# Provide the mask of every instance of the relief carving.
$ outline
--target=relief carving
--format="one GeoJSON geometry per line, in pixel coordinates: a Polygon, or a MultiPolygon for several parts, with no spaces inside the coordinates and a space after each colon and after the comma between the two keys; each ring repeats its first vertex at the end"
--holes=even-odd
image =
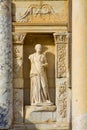
{"type": "Polygon", "coordinates": [[[23,6],[23,8],[19,7],[22,9],[17,9],[17,13],[15,14],[14,12],[13,17],[13,22],[22,23],[42,23],[40,24],[45,23],[53,23],[51,24],[57,23],[57,24],[59,23],[63,23],[64,25],[64,22],[67,23],[68,14],[66,10],[67,4],[69,3],[65,2],[64,1],[64,5],[63,7],[59,6],[60,4],[61,3],[57,1],[58,3],[58,7],[56,6],[56,2],[50,1],[52,2],[46,1],[35,1],[35,3],[33,2],[28,2],[29,5],[27,7],[23,6]]]}
{"type": "Polygon", "coordinates": [[[49,15],[49,18],[51,15],[55,15],[55,12],[52,6],[48,4],[44,4],[42,3],[39,5],[39,4],[32,4],[28,7],[28,9],[25,11],[24,15],[19,18],[17,21],[17,22],[30,22],[32,20],[32,18],[38,17],[38,18],[43,18],[44,16],[49,15]],[[31,17],[33,17],[31,18],[31,17]],[[39,17],[38,16],[39,16],[39,17]]]}
{"type": "Polygon", "coordinates": [[[58,102],[58,109],[59,117],[62,118],[66,118],[67,116],[67,94],[66,85],[66,81],[62,83],[60,83],[59,88],[58,102]]]}
{"type": "Polygon", "coordinates": [[[15,77],[20,74],[20,70],[22,69],[22,65],[23,61],[22,53],[23,49],[22,51],[22,46],[14,46],[14,60],[13,64],[14,62],[13,66],[14,64],[13,70],[14,68],[14,77],[15,77]]]}
{"type": "Polygon", "coordinates": [[[66,45],[58,45],[57,48],[57,77],[60,78],[62,77],[66,77],[67,73],[67,69],[66,60],[66,45]]]}
{"type": "Polygon", "coordinates": [[[0,7],[5,10],[9,10],[8,1],[6,0],[0,0],[0,7]]]}
{"type": "Polygon", "coordinates": [[[26,35],[26,33],[13,33],[13,42],[16,43],[22,43],[26,35]]]}
{"type": "Polygon", "coordinates": [[[54,37],[55,41],[56,44],[63,43],[68,43],[68,40],[69,34],[65,32],[60,32],[62,33],[54,33],[54,37]]]}

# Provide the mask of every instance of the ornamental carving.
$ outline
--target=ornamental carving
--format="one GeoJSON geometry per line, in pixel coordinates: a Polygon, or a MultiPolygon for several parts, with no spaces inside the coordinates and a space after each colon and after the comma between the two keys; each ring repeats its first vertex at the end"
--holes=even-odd
{"type": "Polygon", "coordinates": [[[57,77],[59,78],[66,77],[67,73],[67,67],[66,60],[67,62],[66,55],[66,45],[64,44],[62,45],[57,45],[57,77]]]}
{"type": "Polygon", "coordinates": [[[64,6],[62,6],[61,8],[60,3],[59,1],[54,2],[55,1],[48,2],[50,1],[28,1],[30,2],[26,2],[28,3],[27,8],[26,5],[21,6],[23,7],[20,6],[20,8],[16,7],[16,6],[15,2],[13,2],[15,6],[15,7],[13,5],[13,8],[16,8],[17,9],[17,13],[15,12],[13,12],[13,22],[20,23],[30,23],[28,24],[32,23],[35,24],[39,23],[41,24],[45,23],[45,24],[49,23],[54,24],[60,24],[60,23],[62,24],[67,23],[68,14],[66,10],[66,8],[68,4],[68,2],[66,1],[64,1],[64,6]],[[58,3],[58,6],[56,6],[56,2],[58,3]]]}
{"type": "Polygon", "coordinates": [[[64,83],[60,83],[59,88],[58,101],[58,107],[59,105],[58,109],[59,117],[62,118],[66,118],[67,116],[67,94],[66,85],[66,81],[62,82],[64,83]]]}
{"type": "Polygon", "coordinates": [[[4,10],[9,10],[8,2],[9,3],[7,0],[0,0],[0,8],[2,8],[4,10]]]}
{"type": "Polygon", "coordinates": [[[54,37],[55,41],[56,44],[63,43],[68,43],[68,40],[69,34],[65,32],[60,32],[62,33],[54,33],[54,37]]]}
{"type": "Polygon", "coordinates": [[[13,42],[16,43],[23,43],[23,41],[26,35],[26,33],[13,33],[13,42]]]}
{"type": "Polygon", "coordinates": [[[22,69],[23,60],[22,53],[23,49],[22,51],[23,47],[19,45],[18,46],[14,46],[14,63],[13,61],[14,65],[14,68],[13,66],[14,70],[14,77],[18,77],[16,76],[20,75],[20,73],[22,69]]]}
{"type": "Polygon", "coordinates": [[[29,22],[33,19],[30,17],[32,17],[36,18],[34,17],[42,18],[47,15],[49,15],[49,18],[52,14],[53,15],[55,16],[55,12],[52,6],[48,4],[44,4],[43,3],[39,4],[31,4],[25,12],[20,18],[18,18],[17,22],[29,22]],[[38,17],[38,16],[39,16],[40,17],[38,17]]]}

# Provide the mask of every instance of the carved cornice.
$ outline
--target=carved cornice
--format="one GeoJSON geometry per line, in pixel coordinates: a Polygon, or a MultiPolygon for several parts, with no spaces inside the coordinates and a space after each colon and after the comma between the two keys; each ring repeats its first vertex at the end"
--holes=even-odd
{"type": "Polygon", "coordinates": [[[23,44],[24,38],[25,40],[26,33],[13,33],[13,43],[22,44],[23,44]]]}

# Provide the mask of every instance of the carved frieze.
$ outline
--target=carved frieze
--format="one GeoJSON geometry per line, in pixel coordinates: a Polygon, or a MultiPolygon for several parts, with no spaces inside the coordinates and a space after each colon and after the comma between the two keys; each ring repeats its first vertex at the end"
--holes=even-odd
{"type": "Polygon", "coordinates": [[[37,0],[39,1],[29,1],[25,2],[27,3],[27,7],[26,5],[23,1],[23,3],[22,7],[16,4],[18,3],[14,2],[13,1],[14,5],[13,8],[16,8],[16,12],[13,12],[13,22],[22,23],[42,23],[40,24],[45,23],[53,23],[57,24],[55,23],[59,24],[58,23],[62,24],[63,23],[64,25],[64,21],[66,24],[68,21],[68,13],[67,9],[68,3],[67,1],[49,1],[51,2],[47,1],[41,1],[37,0]],[[62,4],[63,4],[63,6],[59,6],[62,4]]]}
{"type": "Polygon", "coordinates": [[[39,19],[43,18],[42,19],[46,16],[49,15],[49,18],[52,14],[55,18],[55,12],[52,6],[48,4],[45,4],[42,3],[38,4],[31,4],[22,16],[17,19],[17,22],[31,22],[32,18],[38,17],[39,19]]]}

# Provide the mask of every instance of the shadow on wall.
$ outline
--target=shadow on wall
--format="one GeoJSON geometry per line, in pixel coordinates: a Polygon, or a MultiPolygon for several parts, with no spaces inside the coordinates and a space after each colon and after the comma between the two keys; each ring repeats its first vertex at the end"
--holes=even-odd
{"type": "MultiPolygon", "coordinates": [[[[25,119],[22,118],[25,118],[21,116],[20,111],[19,111],[18,115],[20,116],[18,117],[19,119],[18,123],[16,120],[15,122],[13,117],[13,123],[9,130],[38,130],[38,128],[36,128],[35,124],[31,123],[33,122],[26,121],[27,122],[28,122],[26,125],[25,121],[25,119]],[[21,118],[22,119],[24,121],[20,122],[21,118]]],[[[13,114],[13,116],[14,116],[14,115],[13,114]]]]}
{"type": "MultiPolygon", "coordinates": [[[[46,118],[47,122],[44,121],[43,123],[39,122],[40,123],[37,123],[38,117],[39,115],[37,111],[37,116],[36,117],[34,116],[36,120],[35,122],[33,118],[33,122],[32,119],[30,122],[30,117],[31,115],[30,115],[28,119],[23,119],[25,118],[25,114],[23,117],[20,112],[19,110],[19,116],[21,116],[17,118],[19,118],[19,122],[14,122],[12,128],[9,130],[52,130],[50,129],[55,130],[57,130],[57,126],[55,129],[55,123],[57,122],[52,121],[54,122],[50,122],[50,119],[48,120],[47,121],[48,117],[49,116],[45,115],[45,120],[46,118]],[[20,121],[22,117],[23,121],[22,122],[20,121]]],[[[33,112],[30,113],[32,114],[33,112]]],[[[26,112],[25,110],[24,112],[26,112]]],[[[40,120],[41,122],[41,119],[40,120]]]]}
{"type": "Polygon", "coordinates": [[[0,105],[0,129],[8,128],[9,123],[7,119],[8,119],[9,115],[9,111],[7,107],[3,106],[5,107],[1,107],[0,105]]]}
{"type": "MultiPolygon", "coordinates": [[[[8,130],[71,130],[71,127],[70,125],[69,127],[70,129],[69,129],[65,127],[60,125],[58,128],[58,124],[57,126],[56,122],[51,123],[50,124],[48,120],[48,122],[43,124],[44,123],[40,124],[42,123],[36,124],[35,124],[26,119],[24,120],[22,121],[24,122],[21,122],[13,123],[11,128],[8,130]],[[54,123],[54,125],[52,124],[54,123]],[[27,123],[26,124],[26,122],[27,122],[27,123]],[[53,126],[52,127],[52,125],[53,125],[53,126]]],[[[19,118],[23,118],[21,115],[21,113],[19,118]]],[[[20,112],[19,111],[19,113],[20,113],[20,112]]]]}

